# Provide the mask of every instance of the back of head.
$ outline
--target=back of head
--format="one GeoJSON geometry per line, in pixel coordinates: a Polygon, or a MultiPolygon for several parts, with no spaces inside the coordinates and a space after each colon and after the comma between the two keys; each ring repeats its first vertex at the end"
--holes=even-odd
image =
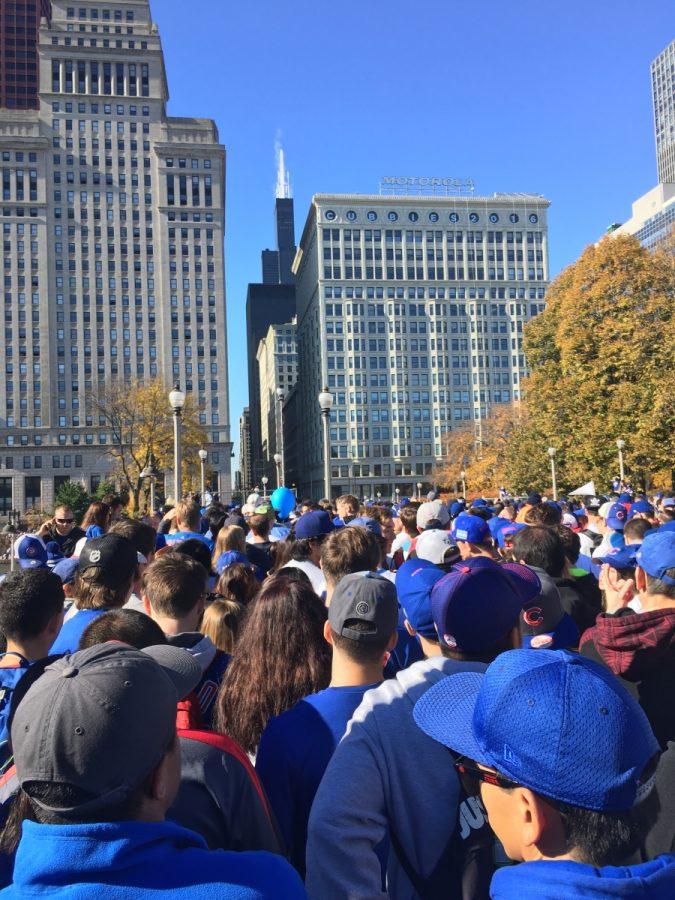
{"type": "Polygon", "coordinates": [[[221,504],[212,503],[205,512],[205,518],[207,522],[209,531],[213,537],[218,534],[223,526],[228,515],[228,510],[221,504]]]}
{"type": "Polygon", "coordinates": [[[244,614],[244,606],[236,601],[227,599],[216,599],[206,606],[202,619],[201,632],[210,638],[217,648],[232,655],[244,614]]]}
{"type": "Polygon", "coordinates": [[[18,640],[32,639],[42,633],[52,618],[63,610],[64,600],[63,586],[59,577],[46,568],[15,572],[9,575],[0,583],[0,633],[7,638],[18,640]]]}
{"type": "Polygon", "coordinates": [[[565,525],[558,525],[554,530],[562,542],[564,548],[565,556],[570,565],[574,565],[577,563],[581,549],[581,543],[579,535],[569,527],[565,525]]]}
{"type": "Polygon", "coordinates": [[[201,524],[201,516],[199,508],[192,500],[181,500],[176,504],[175,521],[180,524],[181,528],[189,531],[198,532],[201,524]]]}
{"type": "Polygon", "coordinates": [[[179,553],[171,552],[162,556],[151,565],[144,574],[142,591],[154,614],[176,620],[183,618],[191,613],[202,599],[206,589],[207,573],[203,565],[190,557],[179,553]]]}
{"type": "Polygon", "coordinates": [[[84,631],[80,639],[78,649],[82,650],[95,645],[113,641],[127,644],[140,650],[146,647],[165,644],[167,640],[158,624],[148,616],[140,611],[123,608],[107,612],[92,621],[84,631]]]}
{"type": "Polygon", "coordinates": [[[88,508],[81,523],[81,527],[85,529],[90,526],[96,525],[105,530],[109,520],[110,510],[106,503],[99,501],[94,501],[88,508]]]}
{"type": "Polygon", "coordinates": [[[240,563],[236,563],[225,568],[220,576],[217,586],[217,592],[225,599],[235,601],[245,606],[256,597],[261,587],[261,583],[250,566],[240,563]]]}
{"type": "Polygon", "coordinates": [[[398,600],[395,586],[391,581],[373,573],[357,573],[341,579],[335,587],[328,614],[334,650],[358,665],[371,666],[382,661],[384,653],[390,646],[398,624],[398,600]]]}
{"type": "Polygon", "coordinates": [[[513,555],[515,560],[523,562],[527,565],[542,569],[552,578],[559,577],[562,573],[565,563],[565,548],[559,535],[551,528],[540,526],[531,526],[518,531],[513,538],[513,555]]]}
{"type": "Polygon", "coordinates": [[[524,518],[525,524],[539,526],[539,525],[552,527],[561,523],[562,517],[562,512],[558,506],[550,503],[540,503],[530,508],[526,513],[524,518]]]}
{"type": "Polygon", "coordinates": [[[212,558],[207,544],[199,538],[190,538],[179,543],[170,551],[176,553],[189,557],[202,565],[207,575],[211,573],[212,558]]]}
{"type": "Polygon", "coordinates": [[[327,537],[321,548],[321,567],[327,581],[335,585],[340,579],[349,574],[362,571],[375,571],[379,565],[381,553],[379,541],[374,533],[363,528],[355,527],[336,530],[327,537]]]}
{"type": "Polygon", "coordinates": [[[104,536],[87,541],[82,549],[79,559],[79,567],[74,586],[74,594],[77,598],[77,605],[79,609],[121,608],[127,602],[136,575],[138,562],[137,552],[132,542],[122,535],[109,533],[104,536]]]}
{"type": "Polygon", "coordinates": [[[266,514],[254,514],[249,518],[248,522],[251,533],[257,537],[267,539],[271,526],[271,520],[266,514]]]}
{"type": "Polygon", "coordinates": [[[242,527],[235,525],[225,525],[218,530],[214,552],[214,559],[217,560],[222,553],[229,551],[245,552],[246,547],[245,540],[245,533],[242,527]]]}
{"type": "Polygon", "coordinates": [[[134,546],[137,551],[147,558],[155,551],[156,539],[156,530],[151,526],[137,519],[124,518],[115,521],[109,530],[109,534],[118,534],[130,541],[134,546]]]}
{"type": "Polygon", "coordinates": [[[635,544],[642,543],[646,534],[653,528],[652,523],[646,519],[638,518],[634,518],[626,522],[624,529],[624,539],[626,544],[635,544]]]}
{"type": "Polygon", "coordinates": [[[399,517],[404,529],[409,535],[414,536],[417,532],[417,507],[410,505],[401,508],[399,511],[399,517]]]}

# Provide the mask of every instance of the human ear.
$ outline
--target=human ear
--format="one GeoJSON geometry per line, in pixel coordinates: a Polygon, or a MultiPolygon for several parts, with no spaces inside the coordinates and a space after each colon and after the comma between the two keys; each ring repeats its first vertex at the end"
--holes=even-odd
{"type": "Polygon", "coordinates": [[[332,646],[333,644],[331,628],[330,624],[328,620],[325,620],[323,627],[323,634],[324,638],[328,644],[332,646]]]}

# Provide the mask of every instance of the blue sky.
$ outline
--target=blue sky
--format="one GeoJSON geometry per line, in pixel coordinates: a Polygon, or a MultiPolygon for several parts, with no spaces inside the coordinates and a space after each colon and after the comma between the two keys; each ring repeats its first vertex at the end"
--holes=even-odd
{"type": "Polygon", "coordinates": [[[563,4],[526,0],[492,0],[460,4],[447,0],[332,0],[253,0],[247,3],[220,0],[150,0],[164,45],[171,98],[169,114],[214,117],[228,155],[226,253],[232,438],[238,440],[238,417],[247,400],[245,345],[245,299],[247,282],[260,280],[260,249],[273,246],[274,140],[280,132],[290,168],[298,239],[314,192],[377,193],[381,175],[390,174],[474,177],[477,195],[503,191],[540,192],[550,200],[549,220],[552,275],[569,263],[612,222],[629,218],[631,202],[656,183],[649,63],[675,36],[672,0],[571,0],[563,4]]]}

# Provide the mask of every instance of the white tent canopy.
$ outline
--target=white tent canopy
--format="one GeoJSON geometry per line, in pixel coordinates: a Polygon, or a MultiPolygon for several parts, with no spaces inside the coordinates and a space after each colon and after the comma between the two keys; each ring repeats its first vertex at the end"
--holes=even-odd
{"type": "Polygon", "coordinates": [[[595,496],[596,492],[594,483],[593,481],[589,481],[577,489],[568,493],[571,495],[576,495],[595,496]]]}

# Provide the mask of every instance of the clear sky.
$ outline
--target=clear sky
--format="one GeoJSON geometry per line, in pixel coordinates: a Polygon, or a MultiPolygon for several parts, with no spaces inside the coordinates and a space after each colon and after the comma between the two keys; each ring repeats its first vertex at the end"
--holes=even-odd
{"type": "Polygon", "coordinates": [[[473,177],[479,196],[497,191],[541,193],[550,200],[549,233],[552,275],[569,263],[612,222],[628,219],[631,202],[657,183],[649,63],[675,36],[675,8],[670,0],[573,0],[563,3],[529,0],[475,0],[461,4],[448,0],[248,0],[150,0],[164,45],[171,97],[169,114],[214,117],[227,150],[226,260],[232,438],[238,442],[238,417],[247,401],[245,303],[247,282],[260,280],[260,250],[274,245],[273,214],[275,176],[274,141],[280,133],[291,175],[299,240],[312,194],[324,192],[377,193],[380,177],[386,174],[473,177]]]}

